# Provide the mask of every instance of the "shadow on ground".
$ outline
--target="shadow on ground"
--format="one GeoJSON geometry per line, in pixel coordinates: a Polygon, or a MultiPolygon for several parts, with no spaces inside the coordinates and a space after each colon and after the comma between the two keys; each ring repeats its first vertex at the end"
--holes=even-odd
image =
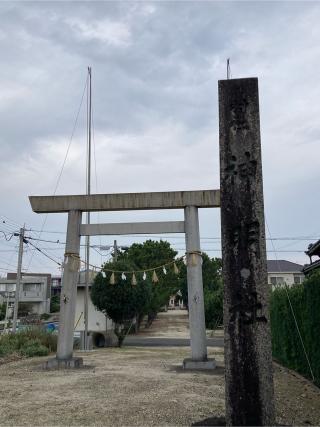
{"type": "MultiPolygon", "coordinates": [[[[226,426],[226,422],[225,417],[210,417],[203,420],[195,422],[196,423],[191,424],[191,426],[226,426]]],[[[275,424],[275,426],[280,427],[292,427],[292,426],[281,424],[275,424]]]]}
{"type": "Polygon", "coordinates": [[[193,372],[200,373],[204,373],[207,375],[219,376],[223,376],[225,371],[223,366],[219,366],[217,365],[215,369],[211,370],[204,370],[188,369],[184,369],[182,365],[180,366],[174,365],[170,365],[169,364],[168,369],[177,373],[183,373],[185,374],[193,372]]]}
{"type": "Polygon", "coordinates": [[[192,426],[226,426],[226,422],[225,417],[210,417],[203,420],[199,421],[198,421],[192,424],[192,426]]]}

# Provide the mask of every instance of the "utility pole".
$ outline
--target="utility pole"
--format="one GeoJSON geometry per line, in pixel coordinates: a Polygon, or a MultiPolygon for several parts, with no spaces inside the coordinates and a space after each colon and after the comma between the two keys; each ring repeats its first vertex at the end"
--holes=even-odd
{"type": "Polygon", "coordinates": [[[117,240],[114,240],[114,252],[113,259],[114,257],[114,262],[117,262],[117,255],[118,251],[117,240]]]}
{"type": "MultiPolygon", "coordinates": [[[[87,195],[91,195],[91,124],[92,114],[91,97],[92,93],[91,88],[91,67],[88,67],[88,81],[87,114],[87,195]]],[[[90,277],[89,273],[90,265],[89,261],[90,253],[90,237],[86,235],[86,241],[85,262],[86,266],[85,281],[85,287],[84,310],[84,321],[85,325],[84,338],[83,342],[84,350],[89,350],[88,341],[88,311],[89,291],[90,277]]],[[[86,223],[90,225],[90,212],[86,212],[86,223]]]]}
{"type": "Polygon", "coordinates": [[[15,297],[14,306],[13,321],[12,332],[15,333],[16,329],[18,313],[19,295],[20,291],[21,277],[22,262],[23,252],[24,234],[25,230],[24,227],[20,229],[19,240],[19,245],[18,262],[17,271],[16,284],[15,297]]]}
{"type": "Polygon", "coordinates": [[[8,317],[9,305],[10,293],[8,290],[6,293],[7,298],[6,305],[6,309],[4,323],[5,321],[4,326],[4,330],[6,331],[8,324],[8,317]]]}

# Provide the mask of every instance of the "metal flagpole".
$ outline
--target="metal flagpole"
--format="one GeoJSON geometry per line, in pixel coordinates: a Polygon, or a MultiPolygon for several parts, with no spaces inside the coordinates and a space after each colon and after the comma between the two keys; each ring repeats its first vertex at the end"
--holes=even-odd
{"type": "MultiPolygon", "coordinates": [[[[91,195],[91,124],[92,114],[91,97],[92,93],[91,88],[91,67],[88,67],[88,97],[87,120],[87,190],[87,195],[91,195]]],[[[88,304],[89,298],[90,270],[90,236],[86,236],[85,249],[85,262],[86,266],[85,279],[85,286],[84,309],[84,321],[85,325],[84,342],[84,349],[89,351],[88,340],[88,304]]],[[[90,225],[90,212],[86,212],[86,223],[90,225]]]]}

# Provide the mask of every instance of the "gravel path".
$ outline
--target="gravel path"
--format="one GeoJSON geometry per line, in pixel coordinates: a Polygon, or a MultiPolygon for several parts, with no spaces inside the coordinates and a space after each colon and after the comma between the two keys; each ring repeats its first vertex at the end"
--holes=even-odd
{"type": "MultiPolygon", "coordinates": [[[[54,426],[78,426],[82,425],[99,426],[187,426],[208,418],[224,416],[224,381],[222,348],[209,348],[209,355],[216,358],[219,366],[217,370],[210,372],[186,372],[181,369],[182,359],[189,356],[189,348],[145,348],[125,347],[121,349],[103,349],[82,355],[87,366],[85,369],[69,371],[40,371],[39,364],[46,358],[27,359],[0,365],[0,386],[1,394],[0,405],[1,419],[0,424],[4,426],[54,426]]],[[[275,365],[275,382],[278,423],[289,425],[320,425],[320,391],[302,378],[293,374],[275,365]]]]}

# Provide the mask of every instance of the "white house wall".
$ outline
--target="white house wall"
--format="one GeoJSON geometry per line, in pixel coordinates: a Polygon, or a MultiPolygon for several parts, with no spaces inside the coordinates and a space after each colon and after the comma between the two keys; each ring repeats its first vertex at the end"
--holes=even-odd
{"type": "MultiPolygon", "coordinates": [[[[112,321],[106,318],[106,316],[95,308],[89,295],[88,306],[88,330],[98,332],[105,332],[108,330],[112,329],[112,321]]],[[[83,313],[78,323],[79,318],[84,311],[84,305],[85,287],[78,287],[77,291],[76,308],[75,322],[78,322],[77,327],[76,325],[75,331],[83,331],[85,328],[84,322],[84,318],[83,313]]]]}
{"type": "MultiPolygon", "coordinates": [[[[294,281],[294,277],[298,276],[301,277],[301,284],[304,279],[304,275],[301,273],[291,273],[278,272],[274,273],[268,273],[268,283],[271,284],[271,278],[276,277],[282,277],[284,281],[284,284],[290,287],[295,283],[294,281]]],[[[273,285],[273,290],[276,286],[273,285]]],[[[277,285],[280,287],[281,287],[281,285],[277,285]]]]}

